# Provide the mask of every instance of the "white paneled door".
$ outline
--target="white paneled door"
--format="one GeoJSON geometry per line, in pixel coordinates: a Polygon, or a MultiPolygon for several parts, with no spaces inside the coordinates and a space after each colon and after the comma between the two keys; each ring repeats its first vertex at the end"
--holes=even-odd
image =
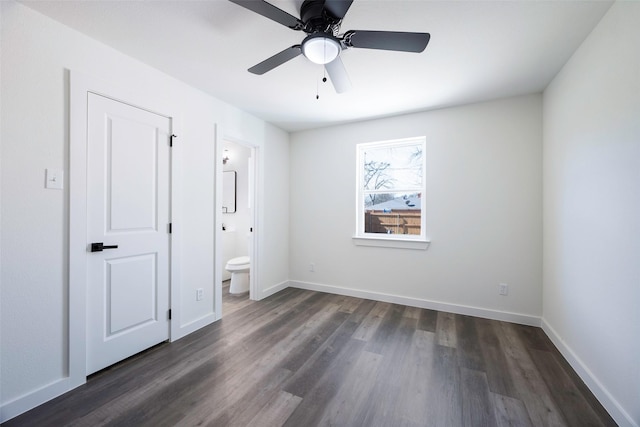
{"type": "Polygon", "coordinates": [[[148,111],[101,96],[88,93],[87,209],[88,264],[87,301],[87,374],[93,373],[169,338],[170,179],[170,149],[171,119],[148,111]]]}

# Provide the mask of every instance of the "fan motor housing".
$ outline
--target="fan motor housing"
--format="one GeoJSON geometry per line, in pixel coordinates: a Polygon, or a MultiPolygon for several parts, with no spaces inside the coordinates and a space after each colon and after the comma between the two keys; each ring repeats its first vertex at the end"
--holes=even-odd
{"type": "Polygon", "coordinates": [[[324,7],[324,0],[305,0],[302,5],[300,11],[301,19],[305,26],[304,31],[309,34],[319,32],[335,34],[339,26],[340,20],[330,15],[324,7]]]}

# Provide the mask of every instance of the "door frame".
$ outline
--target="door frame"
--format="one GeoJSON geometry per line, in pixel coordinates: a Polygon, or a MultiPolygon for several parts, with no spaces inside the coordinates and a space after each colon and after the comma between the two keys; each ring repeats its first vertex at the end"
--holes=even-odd
{"type": "MultiPolygon", "coordinates": [[[[68,364],[67,371],[71,384],[69,390],[86,382],[86,332],[87,258],[89,253],[87,249],[87,122],[88,114],[88,93],[93,93],[155,113],[171,119],[172,133],[179,137],[182,133],[182,119],[171,100],[161,98],[157,94],[140,90],[137,86],[123,82],[114,83],[85,75],[76,71],[70,71],[69,120],[69,239],[68,342],[68,364]]],[[[170,243],[169,266],[170,270],[169,281],[169,308],[173,311],[169,335],[171,342],[180,337],[180,294],[178,285],[180,274],[180,234],[181,164],[181,153],[180,144],[174,144],[170,154],[170,217],[173,225],[170,243]]]]}
{"type": "Polygon", "coordinates": [[[225,142],[236,144],[250,149],[253,160],[251,175],[249,181],[249,192],[253,193],[251,198],[252,204],[250,208],[250,226],[253,230],[249,246],[249,253],[251,264],[249,276],[250,281],[249,299],[254,300],[260,300],[259,289],[259,260],[258,253],[260,234],[257,218],[259,210],[258,187],[260,146],[237,138],[222,135],[221,130],[216,139],[216,181],[215,212],[216,217],[215,238],[215,267],[216,271],[215,278],[216,306],[217,320],[223,317],[222,308],[222,271],[223,267],[222,262],[222,226],[223,222],[222,207],[222,188],[223,170],[222,163],[224,155],[223,151],[225,142]]]}

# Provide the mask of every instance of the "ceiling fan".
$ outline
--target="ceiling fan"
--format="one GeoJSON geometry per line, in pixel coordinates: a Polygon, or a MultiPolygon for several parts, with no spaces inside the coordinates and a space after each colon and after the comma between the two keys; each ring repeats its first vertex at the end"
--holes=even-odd
{"type": "Polygon", "coordinates": [[[424,51],[430,39],[430,33],[350,30],[340,35],[340,24],[354,0],[303,0],[299,19],[263,0],[229,0],[232,2],[290,28],[308,34],[300,44],[292,46],[248,69],[253,74],[261,75],[302,54],[313,63],[324,65],[336,91],[340,94],[350,89],[351,85],[348,75],[340,57],[342,51],[349,48],[365,48],[418,53],[424,51]]]}

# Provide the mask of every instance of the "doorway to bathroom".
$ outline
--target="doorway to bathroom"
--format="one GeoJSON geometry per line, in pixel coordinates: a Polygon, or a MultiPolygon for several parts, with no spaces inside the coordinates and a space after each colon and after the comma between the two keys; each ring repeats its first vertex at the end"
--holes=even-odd
{"type": "Polygon", "coordinates": [[[231,312],[257,297],[255,268],[257,264],[256,235],[256,196],[255,192],[256,162],[256,147],[244,142],[224,139],[218,152],[222,171],[217,175],[221,182],[220,190],[217,196],[220,216],[216,262],[217,267],[222,274],[216,274],[222,302],[221,310],[223,315],[231,312]]]}

